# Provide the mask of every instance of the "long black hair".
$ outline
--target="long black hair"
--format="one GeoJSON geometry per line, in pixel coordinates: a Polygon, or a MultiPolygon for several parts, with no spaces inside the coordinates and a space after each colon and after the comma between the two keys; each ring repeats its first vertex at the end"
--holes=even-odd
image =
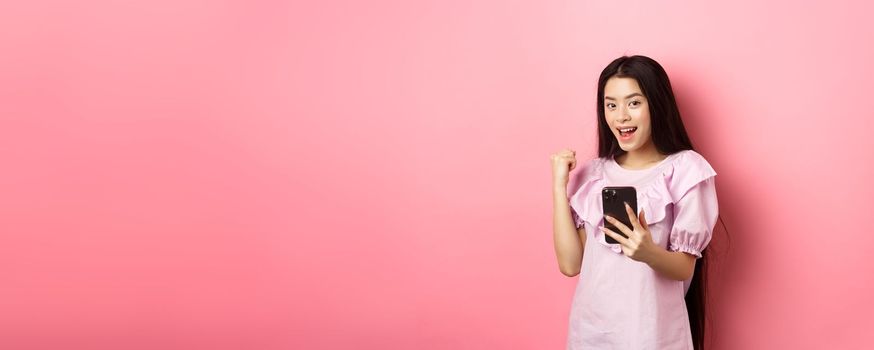
{"type": "MultiPolygon", "coordinates": [[[[662,66],[654,60],[645,56],[635,55],[620,57],[611,62],[601,73],[598,83],[597,110],[598,123],[599,157],[617,156],[626,153],[620,147],[605,117],[604,91],[607,81],[614,77],[625,77],[635,79],[647,100],[651,118],[651,137],[656,148],[662,154],[668,155],[685,150],[695,150],[683,124],[668,76],[662,66]]],[[[707,253],[702,251],[702,257],[696,261],[693,277],[685,297],[685,302],[689,317],[694,349],[699,350],[704,348],[705,320],[707,253]]]]}

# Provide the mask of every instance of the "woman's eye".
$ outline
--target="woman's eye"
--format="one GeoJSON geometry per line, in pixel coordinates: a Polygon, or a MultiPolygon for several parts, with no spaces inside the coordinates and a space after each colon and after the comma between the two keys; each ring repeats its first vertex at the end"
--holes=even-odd
{"type": "Polygon", "coordinates": [[[630,103],[632,106],[636,106],[640,105],[640,102],[639,101],[633,101],[630,103]]]}
{"type": "Polygon", "coordinates": [[[606,105],[608,109],[612,109],[615,108],[615,105],[611,103],[609,103],[606,105]]]}

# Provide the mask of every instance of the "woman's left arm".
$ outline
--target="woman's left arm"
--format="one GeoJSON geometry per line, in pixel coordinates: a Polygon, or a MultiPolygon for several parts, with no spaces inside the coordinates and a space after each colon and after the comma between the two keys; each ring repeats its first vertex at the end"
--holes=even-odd
{"type": "Polygon", "coordinates": [[[696,260],[696,256],[683,252],[674,252],[668,251],[660,247],[656,246],[650,257],[640,260],[646,263],[652,268],[663,275],[669,278],[682,281],[690,278],[693,274],[696,260]]]}
{"type": "Polygon", "coordinates": [[[632,224],[631,228],[610,217],[605,218],[624,233],[626,238],[601,226],[600,229],[621,243],[624,254],[635,260],[646,263],[664,276],[678,280],[685,280],[691,277],[694,271],[696,257],[702,257],[701,252],[709,243],[718,215],[718,205],[714,180],[710,177],[699,182],[686,192],[674,205],[675,217],[670,237],[669,250],[653,243],[642,209],[638,218],[626,204],[627,213],[632,224]]]}
{"type": "Polygon", "coordinates": [[[644,210],[640,211],[639,218],[635,216],[631,208],[626,203],[626,209],[633,228],[629,228],[621,222],[609,216],[605,218],[626,235],[626,238],[604,227],[599,227],[604,233],[614,238],[621,244],[623,253],[634,260],[646,263],[656,271],[669,278],[677,280],[685,280],[692,277],[696,256],[683,252],[671,252],[657,245],[653,241],[644,216],[644,210]]]}

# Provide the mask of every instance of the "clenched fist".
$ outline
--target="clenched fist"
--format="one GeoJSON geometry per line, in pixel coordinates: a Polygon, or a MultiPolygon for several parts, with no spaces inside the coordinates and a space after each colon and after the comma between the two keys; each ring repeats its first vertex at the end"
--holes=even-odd
{"type": "Polygon", "coordinates": [[[575,156],[575,151],[568,149],[564,149],[552,155],[551,156],[553,179],[553,183],[557,186],[566,187],[569,180],[569,172],[575,168],[577,162],[575,156]]]}

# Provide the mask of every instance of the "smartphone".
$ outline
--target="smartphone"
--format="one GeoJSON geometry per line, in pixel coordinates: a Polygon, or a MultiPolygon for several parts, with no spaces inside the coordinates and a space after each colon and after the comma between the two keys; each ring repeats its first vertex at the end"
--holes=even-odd
{"type": "MultiPolygon", "coordinates": [[[[617,186],[615,187],[604,187],[602,190],[602,199],[604,214],[613,217],[624,224],[629,228],[633,228],[629,216],[625,207],[626,202],[637,216],[637,197],[635,188],[628,186],[617,186]]],[[[604,222],[605,227],[627,238],[627,236],[605,219],[604,222]]],[[[610,236],[605,234],[606,243],[620,243],[610,236]]]]}

